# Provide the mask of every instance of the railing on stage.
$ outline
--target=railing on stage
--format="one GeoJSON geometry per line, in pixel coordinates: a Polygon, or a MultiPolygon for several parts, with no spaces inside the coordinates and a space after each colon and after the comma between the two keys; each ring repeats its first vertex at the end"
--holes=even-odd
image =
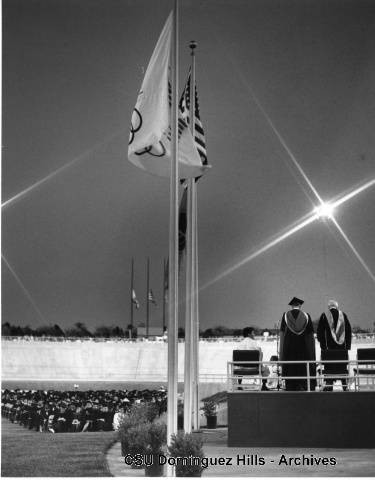
{"type": "Polygon", "coordinates": [[[229,361],[227,364],[227,380],[228,392],[239,391],[248,392],[261,390],[263,380],[267,380],[268,383],[274,385],[268,390],[273,391],[285,390],[285,380],[303,380],[307,382],[307,392],[322,391],[325,384],[325,380],[346,380],[348,389],[356,392],[360,390],[375,390],[375,377],[374,360],[323,360],[307,360],[283,361],[279,360],[269,361],[229,361]],[[304,364],[306,368],[306,375],[302,376],[282,376],[281,367],[285,364],[304,364]],[[248,375],[244,375],[242,369],[240,374],[236,374],[234,370],[240,366],[243,370],[244,367],[257,366],[260,373],[262,366],[269,366],[272,373],[271,375],[254,374],[248,375]],[[347,373],[328,374],[324,373],[324,365],[329,364],[344,364],[348,369],[347,373]],[[315,366],[318,374],[311,376],[310,370],[315,366]],[[315,391],[311,388],[314,380],[316,380],[316,384],[315,391]],[[249,381],[254,383],[245,384],[244,381],[249,381]],[[237,382],[242,378],[242,383],[237,382]]]}

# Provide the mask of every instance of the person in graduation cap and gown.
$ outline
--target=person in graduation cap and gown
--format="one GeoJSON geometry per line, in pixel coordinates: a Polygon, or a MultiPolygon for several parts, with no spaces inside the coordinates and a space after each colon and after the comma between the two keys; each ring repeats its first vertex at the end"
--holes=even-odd
{"type": "MultiPolygon", "coordinates": [[[[328,300],[328,313],[323,312],[319,320],[317,331],[317,338],[320,344],[321,350],[351,350],[352,333],[351,326],[346,314],[339,309],[337,300],[328,300]]],[[[333,379],[326,379],[326,385],[325,390],[332,390],[333,383],[333,379]]],[[[347,390],[347,383],[345,378],[341,379],[343,390],[347,390]]]]}
{"type": "MultiPolygon", "coordinates": [[[[315,345],[313,325],[310,315],[302,310],[301,307],[304,301],[296,297],[294,297],[289,304],[292,308],[283,314],[280,325],[279,354],[280,361],[315,360],[315,345]]],[[[282,375],[285,379],[286,390],[308,390],[308,383],[307,379],[288,379],[295,376],[307,377],[307,368],[305,363],[297,363],[295,364],[289,363],[287,364],[282,364],[282,375]]],[[[313,362],[310,366],[310,376],[316,377],[316,366],[313,362]]],[[[315,390],[316,381],[314,378],[310,380],[310,390],[315,390]]]]}
{"type": "Polygon", "coordinates": [[[351,350],[352,333],[351,326],[347,316],[344,312],[339,309],[337,300],[328,300],[328,313],[323,312],[320,318],[317,331],[317,338],[320,344],[322,350],[330,350],[334,349],[347,350],[351,350]]]}

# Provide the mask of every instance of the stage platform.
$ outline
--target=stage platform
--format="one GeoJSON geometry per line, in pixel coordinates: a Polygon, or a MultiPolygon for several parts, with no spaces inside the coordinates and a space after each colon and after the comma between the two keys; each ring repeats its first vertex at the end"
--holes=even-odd
{"type": "Polygon", "coordinates": [[[228,393],[228,447],[303,447],[336,448],[375,448],[375,391],[351,392],[270,392],[241,391],[228,393]]]}

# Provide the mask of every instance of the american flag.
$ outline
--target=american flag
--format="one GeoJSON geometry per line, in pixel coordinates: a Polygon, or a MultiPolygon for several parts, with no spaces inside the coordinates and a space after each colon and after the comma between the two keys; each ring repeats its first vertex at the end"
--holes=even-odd
{"type": "MultiPolygon", "coordinates": [[[[206,142],[203,128],[202,123],[200,117],[199,105],[196,84],[195,87],[195,103],[194,128],[195,140],[196,146],[202,161],[203,166],[208,164],[206,146],[206,142]]],[[[182,116],[186,121],[189,126],[190,124],[190,96],[191,74],[191,70],[189,70],[188,78],[183,92],[179,104],[179,108],[182,116]]]]}
{"type": "Polygon", "coordinates": [[[148,301],[153,303],[153,304],[157,305],[157,303],[154,296],[152,289],[150,289],[148,293],[148,301]]]}

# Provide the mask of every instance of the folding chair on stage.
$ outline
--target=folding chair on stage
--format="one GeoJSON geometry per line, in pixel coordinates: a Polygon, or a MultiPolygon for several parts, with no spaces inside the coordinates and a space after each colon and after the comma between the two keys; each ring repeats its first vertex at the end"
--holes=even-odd
{"type": "Polygon", "coordinates": [[[365,385],[361,384],[361,388],[363,387],[371,389],[375,389],[375,348],[358,348],[357,351],[357,367],[354,368],[355,386],[356,390],[359,390],[360,386],[360,382],[361,378],[365,381],[365,385]]]}
{"type": "Polygon", "coordinates": [[[233,384],[234,390],[236,384],[242,386],[237,386],[237,389],[242,390],[246,389],[257,390],[261,390],[262,384],[260,354],[261,354],[260,350],[233,350],[233,372],[234,380],[233,384]],[[241,363],[235,363],[237,362],[260,362],[258,363],[247,364],[241,363]],[[250,381],[250,383],[242,384],[243,380],[250,381]]]}
{"type": "Polygon", "coordinates": [[[321,353],[320,380],[320,390],[333,390],[333,384],[335,380],[340,380],[344,391],[347,389],[349,377],[348,362],[348,350],[322,350],[321,353]],[[334,363],[333,360],[342,361],[347,361],[334,363]]]}

